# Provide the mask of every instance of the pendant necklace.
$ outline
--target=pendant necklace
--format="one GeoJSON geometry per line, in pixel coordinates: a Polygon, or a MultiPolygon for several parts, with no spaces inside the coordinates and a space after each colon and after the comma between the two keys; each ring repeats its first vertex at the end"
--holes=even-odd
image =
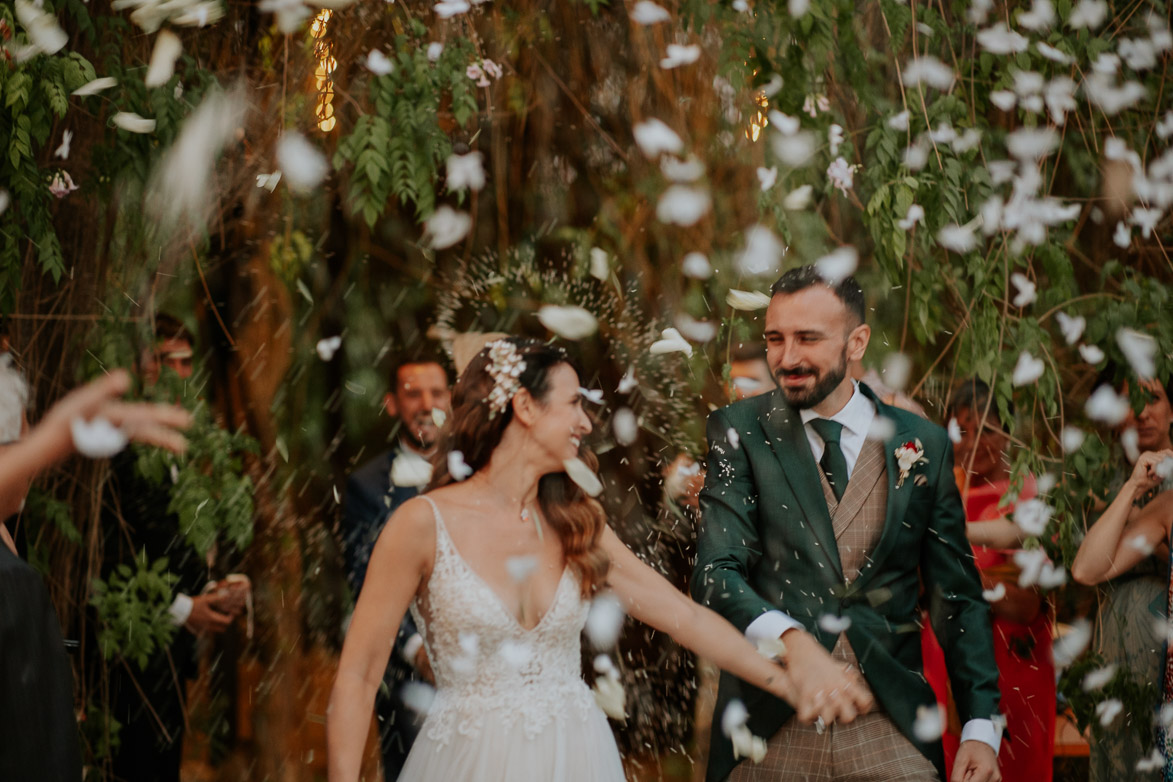
{"type": "Polygon", "coordinates": [[[543,531],[539,520],[537,514],[531,513],[528,507],[523,507],[520,514],[520,521],[524,523],[528,523],[532,520],[540,543],[543,541],[543,531]]]}

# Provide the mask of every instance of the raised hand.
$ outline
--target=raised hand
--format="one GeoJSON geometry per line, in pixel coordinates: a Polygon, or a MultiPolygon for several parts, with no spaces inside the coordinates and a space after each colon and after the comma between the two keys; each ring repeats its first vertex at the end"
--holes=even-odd
{"type": "Polygon", "coordinates": [[[850,723],[860,714],[870,711],[874,706],[874,700],[857,672],[829,654],[813,636],[798,628],[785,633],[783,637],[786,648],[785,662],[796,690],[795,708],[800,721],[810,723],[822,718],[825,724],[850,723]]]}

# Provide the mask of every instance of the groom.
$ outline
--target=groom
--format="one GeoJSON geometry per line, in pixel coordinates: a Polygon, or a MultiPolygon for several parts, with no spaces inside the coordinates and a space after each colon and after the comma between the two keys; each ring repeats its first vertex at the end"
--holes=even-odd
{"type": "Polygon", "coordinates": [[[828,718],[813,725],[799,723],[792,706],[723,672],[716,709],[707,780],[931,780],[945,777],[940,730],[917,731],[918,708],[935,706],[934,694],[923,678],[919,626],[922,583],[934,631],[943,646],[958,712],[965,723],[952,779],[958,782],[998,782],[998,692],[989,614],[965,535],[963,507],[954,482],[951,445],[944,430],[912,414],[881,403],[867,387],[852,380],[847,365],[862,358],[870,340],[862,290],[852,277],[828,286],[812,266],[790,270],[774,284],[766,319],[767,359],[778,389],[716,410],[708,420],[709,457],[692,591],[695,600],[715,609],[758,643],[783,639],[783,660],[799,688],[798,699],[828,718]],[[720,725],[725,706],[737,698],[747,707],[751,732],[768,740],[766,757],[759,764],[739,763],[720,725]],[[876,710],[855,717],[871,694],[876,710]]]}

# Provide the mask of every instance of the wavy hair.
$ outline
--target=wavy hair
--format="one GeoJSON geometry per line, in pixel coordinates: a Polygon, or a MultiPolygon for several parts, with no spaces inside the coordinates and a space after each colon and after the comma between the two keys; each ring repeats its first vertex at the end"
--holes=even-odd
{"type": "MultiPolygon", "coordinates": [[[[460,376],[453,391],[451,415],[442,430],[439,445],[433,458],[433,477],[424,491],[430,491],[455,482],[449,470],[448,454],[460,450],[466,464],[475,472],[486,467],[513,416],[512,404],[506,404],[502,412],[492,416],[488,400],[494,385],[494,378],[488,371],[490,346],[485,346],[469,363],[460,376]]],[[[539,480],[537,496],[543,516],[559,537],[567,563],[579,577],[583,596],[588,598],[603,585],[611,562],[600,546],[605,525],[605,514],[601,504],[589,496],[563,472],[545,474],[539,480]]],[[[563,363],[578,371],[566,350],[532,339],[510,337],[505,339],[517,349],[525,364],[518,381],[540,405],[550,391],[550,371],[563,363]]],[[[593,471],[598,465],[597,457],[583,445],[579,447],[579,456],[593,471]]]]}

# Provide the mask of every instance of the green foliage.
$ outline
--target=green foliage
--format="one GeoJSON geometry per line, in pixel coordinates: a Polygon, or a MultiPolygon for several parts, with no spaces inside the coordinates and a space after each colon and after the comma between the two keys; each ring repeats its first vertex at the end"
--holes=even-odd
{"type": "Polygon", "coordinates": [[[143,477],[154,483],[171,486],[168,511],[179,516],[181,534],[200,556],[205,556],[216,542],[228,543],[238,550],[246,549],[253,537],[253,482],[243,471],[243,455],[259,451],[256,441],[242,431],[232,433],[218,426],[206,401],[200,399],[174,373],[165,370],[156,385],[148,393],[159,401],[180,399],[193,415],[193,423],[186,433],[188,448],[184,454],[176,455],[158,448],[136,446],[136,468],[143,477]]]}
{"type": "Polygon", "coordinates": [[[358,116],[350,133],[340,141],[334,160],[336,169],[351,168],[347,199],[352,211],[372,227],[393,197],[403,205],[412,204],[421,219],[433,213],[440,165],[452,153],[452,143],[439,118],[442,112],[460,127],[466,127],[478,110],[474,83],[464,71],[476,58],[468,40],[459,38],[447,42],[437,62],[428,60],[426,29],[413,21],[411,35],[396,36],[391,57],[395,67],[390,74],[371,77],[367,86],[368,112],[358,116]]]}
{"type": "Polygon", "coordinates": [[[144,553],[135,557],[134,567],[121,563],[109,576],[108,580],[94,579],[90,603],[96,609],[99,619],[98,643],[104,658],[109,661],[117,655],[144,668],[156,650],[168,646],[176,630],[168,614],[175,577],[166,571],[168,558],[160,558],[150,563],[144,553]]]}
{"type": "Polygon", "coordinates": [[[40,572],[47,577],[51,576],[48,557],[39,544],[45,536],[55,533],[74,545],[80,545],[82,541],[81,535],[73,521],[69,504],[49,494],[37,487],[33,487],[28,494],[22,516],[27,524],[27,533],[30,543],[28,551],[29,562],[40,572]]]}
{"type": "Polygon", "coordinates": [[[1084,686],[1085,676],[1104,666],[1105,661],[1098,653],[1088,652],[1063,672],[1057,686],[1057,690],[1070,706],[1080,731],[1085,733],[1089,731],[1098,738],[1104,735],[1105,731],[1096,712],[1096,706],[1106,699],[1115,698],[1125,705],[1126,713],[1132,714],[1131,729],[1146,753],[1154,746],[1154,736],[1151,721],[1145,717],[1154,712],[1160,696],[1160,685],[1156,682],[1142,680],[1135,673],[1123,668],[1118,669],[1110,681],[1100,689],[1089,691],[1084,686]],[[1128,710],[1134,705],[1136,710],[1128,710]]]}

